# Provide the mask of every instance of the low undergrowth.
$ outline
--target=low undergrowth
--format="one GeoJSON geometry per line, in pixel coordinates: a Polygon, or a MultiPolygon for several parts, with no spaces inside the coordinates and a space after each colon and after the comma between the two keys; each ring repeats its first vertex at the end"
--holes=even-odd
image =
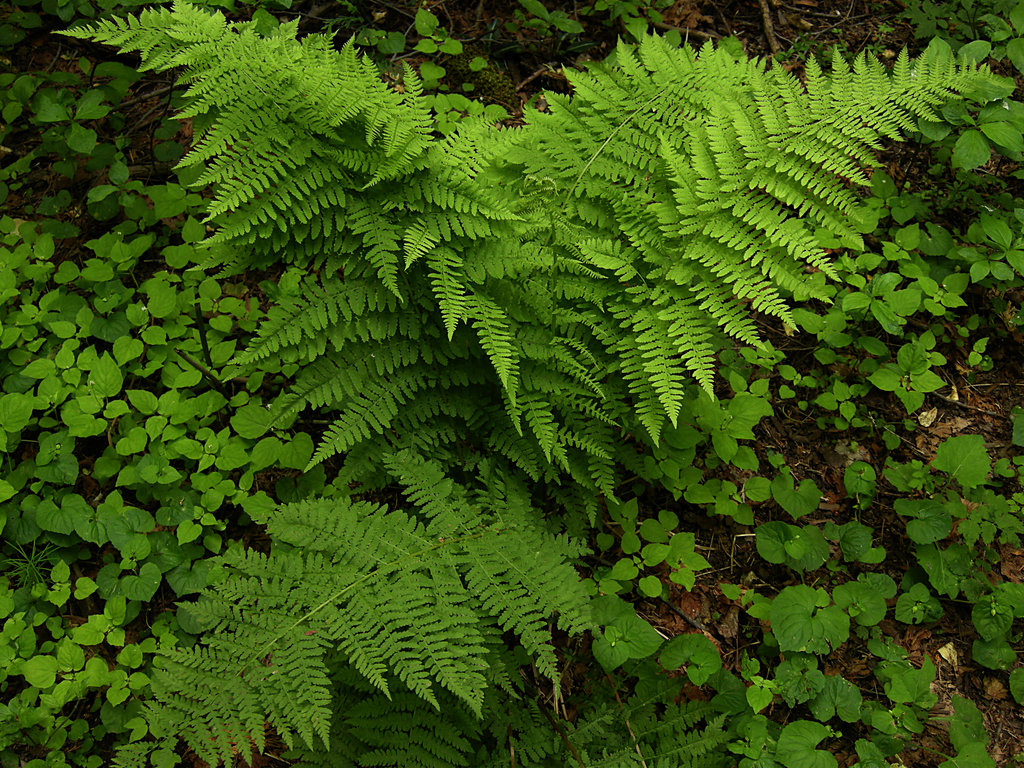
{"type": "MultiPolygon", "coordinates": [[[[713,397],[694,382],[680,393],[677,419],[646,454],[639,427],[617,456],[626,468],[587,522],[571,531],[581,551],[565,546],[590,600],[590,634],[549,633],[555,676],[544,677],[520,646],[500,658],[519,678],[516,728],[536,733],[521,743],[484,730],[443,690],[439,701],[458,721],[431,720],[398,683],[390,705],[417,714],[415,738],[338,663],[328,669],[343,680],[363,755],[306,756],[307,764],[456,765],[486,758],[496,765],[656,765],[658,759],[748,768],[910,765],[974,768],[1023,762],[1024,665],[1020,663],[1024,584],[1024,401],[1021,397],[1024,197],[1018,182],[1024,117],[1015,96],[1022,12],[1017,6],[963,2],[951,18],[928,2],[907,7],[907,19],[924,44],[935,34],[965,59],[988,62],[1005,77],[915,126],[915,143],[887,149],[871,178],[856,225],[864,240],[813,232],[836,266],[836,280],[810,269],[806,295],[790,293],[793,325],[758,315],[762,346],[719,345],[713,397]],[[664,730],[667,722],[690,729],[682,740],[664,730]],[[423,749],[388,752],[400,739],[423,749]]],[[[208,626],[192,607],[251,552],[289,557],[288,525],[271,510],[351,494],[341,458],[308,466],[331,421],[327,412],[274,421],[268,409],[302,373],[296,359],[267,356],[256,370],[229,370],[229,363],[254,342],[270,308],[304,296],[303,270],[271,264],[230,277],[203,270],[207,196],[191,187],[199,172],[171,170],[191,144],[193,120],[173,117],[182,97],[171,81],[94,45],[48,34],[77,21],[131,12],[128,6],[42,2],[10,8],[0,29],[5,58],[28,66],[0,77],[3,126],[0,238],[0,766],[108,765],[118,748],[163,739],[147,758],[152,766],[200,765],[196,753],[165,738],[146,709],[167,655],[196,648],[208,626]]],[[[525,2],[507,17],[482,18],[471,35],[472,9],[447,15],[433,3],[369,13],[347,3],[325,28],[320,10],[266,3],[228,8],[269,33],[285,20],[355,39],[392,81],[402,60],[414,63],[422,76],[436,134],[453,134],[468,116],[517,123],[522,104],[504,61],[600,50],[610,31],[638,37],[678,8],[639,3],[592,3],[582,12],[525,2]]],[[[268,727],[261,755],[238,754],[258,766],[301,759],[268,727]]],[[[415,507],[408,487],[389,482],[371,492],[366,503],[415,507]]],[[[479,648],[504,648],[498,620],[480,635],[479,648]]],[[[547,70],[533,81],[565,89],[547,70]]]]}

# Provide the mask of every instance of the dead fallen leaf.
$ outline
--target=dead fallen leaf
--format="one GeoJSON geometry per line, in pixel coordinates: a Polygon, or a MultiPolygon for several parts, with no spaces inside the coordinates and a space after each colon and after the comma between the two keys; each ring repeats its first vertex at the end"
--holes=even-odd
{"type": "Polygon", "coordinates": [[[1024,550],[1005,544],[1000,546],[1000,573],[1008,580],[1017,583],[1024,582],[1024,550]]]}
{"type": "Polygon", "coordinates": [[[718,632],[724,638],[730,639],[736,637],[738,633],[739,616],[740,610],[738,606],[733,605],[727,611],[721,620],[718,625],[718,632]]]}
{"type": "Polygon", "coordinates": [[[938,414],[938,410],[935,406],[929,409],[920,413],[917,418],[920,425],[926,428],[931,426],[935,421],[938,414]]]}
{"type": "Polygon", "coordinates": [[[986,697],[995,701],[1000,701],[1005,699],[1007,695],[1006,689],[1002,682],[994,678],[986,678],[984,682],[984,688],[986,697]]]}
{"type": "Polygon", "coordinates": [[[938,649],[938,655],[955,669],[958,667],[958,653],[953,643],[951,641],[938,649]]]}

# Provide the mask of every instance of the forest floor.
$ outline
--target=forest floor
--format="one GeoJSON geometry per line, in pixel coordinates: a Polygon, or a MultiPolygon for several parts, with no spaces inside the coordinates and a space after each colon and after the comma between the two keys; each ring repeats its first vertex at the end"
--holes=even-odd
{"type": "MultiPolygon", "coordinates": [[[[947,364],[934,370],[950,386],[929,394],[912,433],[901,434],[899,447],[891,450],[882,444],[881,431],[824,429],[814,410],[781,405],[755,429],[754,451],[762,465],[768,465],[772,454],[782,457],[796,479],[812,478],[825,499],[807,523],[826,523],[844,508],[844,470],[854,461],[867,462],[881,479],[886,460],[931,462],[944,438],[963,433],[983,435],[993,459],[1012,455],[1011,412],[1024,404],[1024,339],[1015,323],[989,332],[999,341],[989,347],[991,369],[967,374],[966,350],[945,349],[947,364]]],[[[776,58],[776,63],[800,77],[807,57],[828,46],[893,60],[903,48],[920,49],[926,41],[917,39],[902,2],[854,0],[733,0],[717,3],[682,0],[662,10],[661,31],[677,30],[693,43],[736,37],[748,55],[776,58]]],[[[484,97],[507,108],[511,125],[520,120],[525,103],[538,104],[544,91],[566,92],[569,86],[561,69],[605,58],[625,29],[582,19],[585,30],[581,35],[553,35],[526,28],[516,16],[518,4],[497,0],[426,3],[454,38],[487,55],[500,79],[484,97]]],[[[674,510],[684,528],[695,531],[700,551],[712,565],[698,575],[695,589],[687,593],[672,583],[673,606],[651,600],[638,602],[638,610],[669,637],[699,626],[722,649],[725,666],[738,672],[742,653],[755,636],[736,604],[721,593],[720,582],[779,588],[797,582],[791,570],[768,563],[756,553],[753,528],[708,515],[703,507],[648,490],[650,503],[674,510]]],[[[973,700],[982,711],[991,740],[990,753],[999,765],[1006,763],[1024,746],[1024,722],[1003,681],[989,670],[969,661],[974,633],[968,603],[959,610],[947,610],[940,622],[924,627],[883,619],[882,630],[910,652],[912,664],[926,654],[936,661],[939,672],[932,689],[940,696],[932,714],[949,714],[954,693],[973,700]]],[[[154,182],[167,177],[171,163],[154,157],[152,128],[169,112],[169,77],[149,76],[135,84],[125,104],[133,172],[154,182]]],[[[78,57],[108,55],[98,47],[40,33],[30,35],[9,54],[13,71],[59,71],[77,66],[78,57]]],[[[889,554],[885,564],[898,584],[902,572],[911,566],[912,545],[891,505],[897,493],[880,488],[873,504],[860,515],[889,554]]],[[[45,163],[35,165],[23,187],[5,201],[8,215],[16,216],[24,205],[64,188],[81,197],[96,182],[84,164],[75,178],[53,173],[45,163]]],[[[919,150],[905,144],[888,148],[881,166],[901,189],[920,189],[935,182],[919,150]]],[[[763,322],[764,336],[799,372],[817,368],[815,340],[775,323],[763,322]]],[[[419,4],[407,0],[371,1],[362,15],[376,30],[408,33],[419,4]]],[[[838,669],[867,694],[878,686],[862,646],[850,643],[827,659],[826,674],[838,669]]],[[[929,722],[921,736],[920,748],[902,755],[908,766],[936,766],[949,740],[941,726],[929,722]]],[[[878,423],[903,423],[908,417],[901,404],[889,393],[876,390],[862,400],[878,423]]],[[[1006,580],[1024,582],[1024,549],[1003,544],[998,569],[1006,580]]],[[[316,31],[335,8],[330,4],[294,11],[306,31],[316,31]]],[[[856,762],[852,737],[830,743],[841,767],[856,762]]],[[[726,463],[709,473],[742,487],[744,474],[726,463]]],[[[101,233],[103,225],[82,216],[82,242],[101,233]]],[[[773,518],[771,505],[753,505],[755,526],[773,518]]],[[[393,57],[416,65],[427,59],[413,50],[393,57]]],[[[572,4],[547,1],[546,6],[575,17],[572,4]]],[[[458,88],[458,66],[449,66],[446,84],[458,88]]],[[[190,131],[187,122],[173,140],[187,145],[190,131]]],[[[788,716],[778,704],[772,719],[785,720],[788,716]]],[[[583,679],[594,670],[578,669],[575,676],[583,679]]],[[[17,134],[6,143],[17,151],[17,134]]],[[[1019,307],[1022,297],[1015,295],[1009,304],[1019,307]]],[[[1008,171],[1005,163],[991,172],[1008,171]]],[[[1017,489],[1004,484],[1004,494],[1017,489]]]]}

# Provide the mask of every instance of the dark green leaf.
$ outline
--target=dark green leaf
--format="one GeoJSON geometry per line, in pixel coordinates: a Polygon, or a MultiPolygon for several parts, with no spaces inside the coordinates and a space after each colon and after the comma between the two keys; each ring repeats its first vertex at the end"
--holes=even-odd
{"type": "Polygon", "coordinates": [[[1008,42],[1006,46],[1006,52],[1008,57],[1018,72],[1024,73],[1024,38],[1018,37],[1008,42]]]}
{"type": "Polygon", "coordinates": [[[980,639],[974,641],[972,648],[972,657],[975,662],[990,669],[1008,669],[1017,659],[1017,655],[1012,646],[1005,639],[997,639],[990,641],[980,639]]]}
{"type": "Polygon", "coordinates": [[[97,135],[94,130],[86,128],[77,122],[72,124],[66,138],[66,142],[69,148],[76,152],[85,155],[90,155],[95,148],[97,143],[97,135]]]}
{"type": "Polygon", "coordinates": [[[817,509],[821,498],[821,492],[811,479],[804,479],[795,490],[792,477],[786,474],[781,474],[772,481],[772,493],[775,501],[795,519],[808,514],[817,509]]]}
{"type": "Polygon", "coordinates": [[[1010,151],[1015,152],[1024,151],[1024,141],[1019,128],[1008,122],[1001,122],[982,123],[979,128],[993,143],[1010,151]]]}
{"type": "Polygon", "coordinates": [[[816,748],[819,743],[830,734],[830,730],[820,723],[802,720],[787,724],[779,735],[775,754],[784,760],[785,768],[836,768],[838,762],[832,754],[816,748]]]}
{"type": "Polygon", "coordinates": [[[952,166],[967,170],[971,170],[987,163],[990,156],[990,148],[987,140],[982,133],[974,129],[969,129],[961,135],[954,146],[952,161],[952,166]]]}
{"type": "Polygon", "coordinates": [[[970,489],[982,485],[991,469],[991,462],[986,451],[984,438],[979,435],[959,435],[945,440],[939,447],[931,466],[952,476],[965,488],[970,489]]]}
{"type": "Polygon", "coordinates": [[[103,353],[89,374],[88,382],[97,396],[110,399],[120,393],[123,383],[123,375],[119,367],[109,353],[103,353]]]}
{"type": "Polygon", "coordinates": [[[667,670],[675,670],[687,664],[687,676],[696,685],[702,685],[717,671],[722,667],[721,655],[713,643],[701,633],[691,633],[673,637],[664,647],[660,655],[660,663],[667,670]]]}

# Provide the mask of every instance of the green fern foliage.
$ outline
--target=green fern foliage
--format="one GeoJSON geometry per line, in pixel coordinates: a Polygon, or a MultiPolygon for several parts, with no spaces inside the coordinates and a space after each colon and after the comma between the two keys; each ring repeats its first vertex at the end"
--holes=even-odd
{"type": "Polygon", "coordinates": [[[811,230],[818,226],[855,241],[859,236],[850,220],[872,151],[983,75],[933,51],[913,63],[903,53],[891,71],[863,56],[851,68],[837,55],[828,77],[810,64],[806,87],[782,69],[735,57],[714,47],[674,49],[657,36],[617,50],[608,61],[571,75],[573,96],[551,96],[547,113],[529,112],[521,129],[499,131],[475,121],[445,139],[434,137],[415,74],[407,72],[400,92],[385,85],[373,67],[349,46],[335,52],[323,36],[296,39],[294,24],[261,38],[250,24],[226,24],[220,16],[177,2],[172,10],[146,11],[137,19],[106,21],[72,32],[140,52],[147,68],[182,68],[190,103],[184,114],[203,119],[198,141],[182,163],[206,168],[198,183],[211,185],[212,261],[245,268],[277,261],[324,268],[298,306],[283,307],[239,364],[250,364],[291,345],[315,368],[301,377],[289,406],[331,408],[341,414],[315,457],[318,462],[402,428],[407,435],[467,415],[448,392],[470,382],[470,413],[506,412],[489,443],[532,472],[550,463],[582,484],[608,491],[611,449],[636,422],[656,442],[665,421],[676,422],[692,380],[711,392],[716,351],[724,334],[751,345],[759,341],[750,310],[788,320],[787,296],[807,293],[807,271],[833,273],[811,230]],[[420,314],[425,337],[415,340],[428,359],[414,363],[382,348],[409,340],[388,318],[396,309],[381,292],[391,293],[405,314],[420,314]],[[482,382],[466,372],[426,375],[434,360],[461,360],[477,373],[486,359],[501,390],[481,399],[482,382]],[[367,354],[380,368],[359,375],[359,390],[333,380],[365,365],[367,354]],[[461,326],[474,332],[455,341],[461,326]]]}
{"type": "Polygon", "coordinates": [[[374,689],[390,699],[394,690],[409,692],[437,710],[442,690],[479,717],[492,670],[495,638],[504,632],[513,632],[542,674],[558,682],[548,621],[554,614],[561,630],[575,634],[589,627],[588,600],[569,561],[580,549],[535,527],[522,503],[497,504],[493,493],[486,512],[430,462],[408,452],[388,457],[412,504],[412,513],[345,498],[312,500],[279,507],[266,519],[267,531],[278,544],[269,556],[255,551],[230,550],[222,560],[228,576],[187,610],[193,625],[204,630],[204,643],[166,657],[152,682],[157,702],[150,707],[155,730],[174,730],[205,760],[212,763],[264,748],[266,726],[273,728],[289,745],[328,746],[335,709],[327,659],[333,653],[374,689]]]}
{"type": "Polygon", "coordinates": [[[689,373],[710,393],[719,332],[753,345],[758,339],[750,310],[789,321],[786,296],[806,294],[807,271],[833,272],[811,229],[817,226],[854,241],[860,238],[849,220],[858,203],[851,185],[868,183],[864,172],[881,138],[895,139],[957,91],[978,80],[980,74],[932,51],[912,64],[904,52],[890,74],[879,62],[861,56],[851,69],[837,53],[829,78],[811,64],[806,88],[782,68],[737,58],[708,44],[698,52],[675,48],[652,36],[636,47],[621,45],[612,57],[584,72],[569,72],[573,96],[550,95],[548,113],[530,113],[523,136],[506,162],[522,170],[522,195],[553,197],[553,243],[604,281],[593,290],[605,300],[603,324],[616,337],[609,349],[629,387],[635,413],[655,439],[665,418],[676,421],[689,373]]]}
{"type": "Polygon", "coordinates": [[[813,292],[813,274],[833,275],[816,228],[856,242],[857,184],[865,184],[874,151],[989,75],[933,50],[914,62],[902,53],[891,70],[863,56],[850,66],[837,56],[827,76],[810,62],[805,85],[783,70],[706,46],[695,52],[652,36],[570,76],[573,95],[548,95],[549,112],[528,111],[520,128],[505,129],[469,120],[448,137],[435,136],[415,73],[388,85],[351,44],[336,52],[326,36],[297,37],[297,24],[285,24],[268,36],[184,2],[134,18],[100,21],[67,33],[138,52],[146,69],[179,70],[197,139],[181,165],[201,170],[197,184],[211,187],[209,267],[252,271],[280,265],[302,275],[298,293],[273,305],[257,336],[224,375],[265,368],[295,372],[287,391],[271,403],[278,426],[289,427],[312,408],[330,419],[310,464],[329,462],[345,495],[280,506],[264,520],[275,546],[269,554],[233,548],[222,558],[226,577],[183,611],[202,634],[197,647],[167,654],[155,672],[147,720],[155,740],[127,747],[118,758],[121,768],[143,766],[152,750],[171,750],[179,736],[209,764],[246,760],[276,732],[308,765],[497,766],[567,766],[726,766],[722,717],[702,704],[677,704],[679,689],[598,697],[575,719],[552,714],[562,692],[553,631],[571,635],[589,629],[588,594],[574,568],[603,496],[613,496],[622,462],[680,418],[696,387],[712,392],[716,354],[726,340],[758,344],[754,313],[789,321],[788,300],[813,292]]]}

